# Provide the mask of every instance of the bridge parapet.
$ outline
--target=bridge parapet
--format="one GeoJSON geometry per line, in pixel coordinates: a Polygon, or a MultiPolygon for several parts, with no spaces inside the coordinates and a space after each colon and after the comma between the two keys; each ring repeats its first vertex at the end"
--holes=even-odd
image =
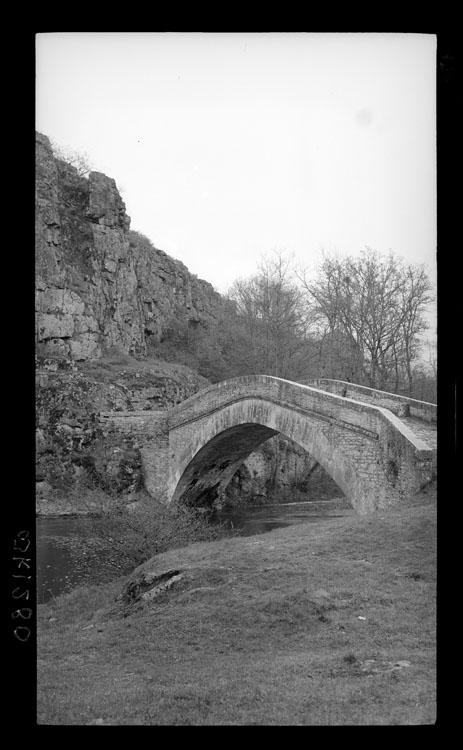
{"type": "Polygon", "coordinates": [[[126,435],[130,434],[141,439],[146,438],[151,438],[154,434],[167,432],[167,411],[152,411],[145,410],[141,411],[122,411],[100,412],[99,417],[101,423],[111,429],[122,433],[126,435]]]}
{"type": "MultiPolygon", "coordinates": [[[[419,438],[387,407],[350,398],[346,400],[345,396],[334,392],[319,389],[311,385],[298,383],[270,376],[259,375],[255,376],[245,376],[221,382],[200,391],[168,411],[168,428],[172,430],[205,417],[230,404],[249,399],[255,399],[290,408],[322,422],[331,422],[350,430],[361,432],[375,439],[379,437],[382,425],[386,425],[395,432],[401,433],[406,441],[410,442],[415,451],[427,451],[430,447],[419,438]]],[[[337,384],[342,381],[332,381],[337,384]]]]}
{"type": "Polygon", "coordinates": [[[339,380],[323,378],[314,379],[301,381],[302,384],[310,386],[348,398],[366,401],[375,405],[386,408],[401,417],[411,416],[433,424],[437,424],[437,404],[410,398],[399,394],[395,394],[339,380]]]}

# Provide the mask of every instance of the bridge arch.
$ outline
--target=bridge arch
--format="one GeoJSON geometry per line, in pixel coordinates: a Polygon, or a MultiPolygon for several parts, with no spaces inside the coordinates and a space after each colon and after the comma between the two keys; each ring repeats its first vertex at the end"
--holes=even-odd
{"type": "Polygon", "coordinates": [[[171,453],[169,487],[169,498],[172,502],[181,500],[189,504],[209,504],[228,483],[243,461],[266,440],[279,433],[301,446],[323,467],[341,489],[357,512],[365,512],[366,505],[381,503],[382,490],[379,483],[368,481],[365,460],[373,461],[371,441],[378,436],[365,430],[349,431],[333,422],[328,415],[320,413],[310,414],[293,404],[285,405],[284,400],[262,394],[257,397],[238,397],[230,403],[217,404],[216,408],[204,415],[174,422],[170,428],[169,440],[171,453]]]}
{"type": "Polygon", "coordinates": [[[192,448],[190,460],[186,459],[177,469],[178,480],[174,479],[175,488],[172,493],[172,501],[181,500],[189,504],[210,504],[226,486],[247,457],[263,443],[277,434],[285,436],[305,449],[328,473],[355,507],[355,498],[359,496],[361,478],[357,473],[353,461],[338,447],[332,444],[319,428],[315,419],[311,425],[307,419],[298,418],[287,409],[272,404],[270,409],[259,404],[259,416],[256,415],[256,404],[251,399],[239,403],[239,416],[236,407],[226,407],[220,414],[220,418],[209,422],[208,429],[192,448]],[[222,429],[226,420],[233,424],[222,429]]]}

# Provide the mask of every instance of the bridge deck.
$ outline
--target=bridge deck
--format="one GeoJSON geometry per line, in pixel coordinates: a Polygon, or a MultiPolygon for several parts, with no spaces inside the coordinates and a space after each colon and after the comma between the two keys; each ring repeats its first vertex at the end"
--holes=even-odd
{"type": "Polygon", "coordinates": [[[437,450],[437,433],[436,424],[428,423],[415,417],[400,417],[401,421],[419,438],[422,440],[433,450],[437,450]]]}

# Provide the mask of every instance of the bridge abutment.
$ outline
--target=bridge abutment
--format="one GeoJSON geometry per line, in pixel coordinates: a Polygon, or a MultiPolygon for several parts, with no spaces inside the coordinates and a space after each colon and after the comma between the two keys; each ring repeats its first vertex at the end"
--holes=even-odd
{"type": "Polygon", "coordinates": [[[163,411],[106,412],[100,414],[100,418],[113,430],[133,439],[134,443],[139,448],[142,462],[142,473],[145,489],[155,499],[166,503],[170,500],[168,489],[169,465],[169,444],[168,411],[163,411]]]}

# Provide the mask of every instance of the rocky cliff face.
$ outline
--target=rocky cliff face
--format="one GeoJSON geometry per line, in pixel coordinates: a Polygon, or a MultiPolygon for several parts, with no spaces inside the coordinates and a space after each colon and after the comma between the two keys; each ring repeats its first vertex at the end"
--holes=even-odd
{"type": "Polygon", "coordinates": [[[211,322],[217,316],[223,301],[210,284],[193,276],[183,264],[153,247],[147,238],[130,231],[130,221],[114,180],[98,172],[91,172],[88,177],[81,177],[73,166],[55,158],[48,137],[36,134],[36,328],[39,353],[46,356],[58,355],[82,361],[101,357],[105,350],[114,349],[137,356],[146,356],[148,341],[159,342],[173,317],[192,325],[211,322]]]}

